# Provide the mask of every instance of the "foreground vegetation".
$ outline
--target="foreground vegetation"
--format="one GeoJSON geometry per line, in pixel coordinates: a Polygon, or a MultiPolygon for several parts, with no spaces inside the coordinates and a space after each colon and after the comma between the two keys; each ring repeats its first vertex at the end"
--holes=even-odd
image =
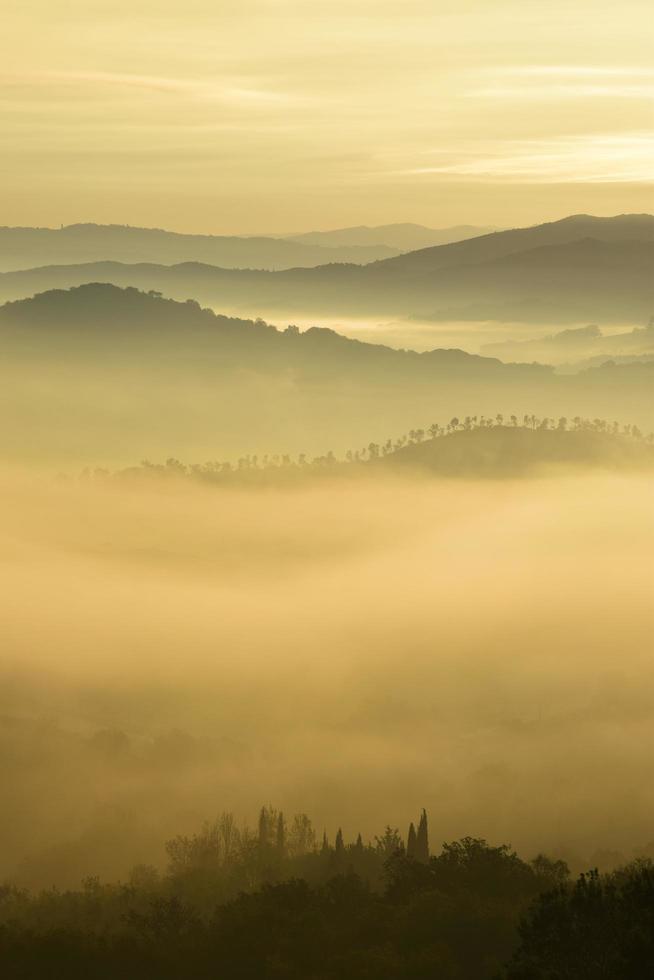
{"type": "Polygon", "coordinates": [[[288,825],[282,814],[264,807],[256,832],[238,828],[228,813],[193,837],[178,837],[167,844],[169,863],[166,875],[146,866],[136,867],[127,883],[103,884],[96,878],[86,879],[80,891],[29,893],[8,885],[0,891],[0,954],[5,978],[140,978],[286,978],[404,980],[433,977],[445,980],[572,978],[644,978],[654,955],[654,866],[643,860],[606,876],[593,871],[571,884],[566,864],[541,855],[527,863],[506,845],[495,847],[472,837],[443,845],[441,852],[430,856],[426,813],[409,829],[406,841],[390,826],[371,843],[345,843],[340,829],[331,844],[325,834],[318,845],[310,820],[300,813],[288,825]]]}

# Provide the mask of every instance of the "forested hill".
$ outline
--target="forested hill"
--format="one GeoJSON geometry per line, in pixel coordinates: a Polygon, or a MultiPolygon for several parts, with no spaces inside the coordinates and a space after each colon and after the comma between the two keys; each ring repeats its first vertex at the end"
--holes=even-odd
{"type": "MultiPolygon", "coordinates": [[[[282,486],[314,479],[372,477],[397,474],[468,478],[502,478],[591,469],[634,471],[651,471],[654,467],[654,438],[643,434],[637,427],[598,419],[539,419],[529,414],[520,422],[516,416],[506,420],[500,415],[493,419],[467,417],[462,421],[454,417],[445,427],[433,422],[427,430],[413,429],[407,434],[380,444],[372,442],[361,448],[348,451],[341,461],[332,452],[310,459],[303,454],[296,458],[286,455],[244,456],[235,461],[216,461],[187,465],[171,457],[163,464],[147,462],[112,474],[116,478],[137,477],[187,478],[221,486],[282,486]]],[[[103,478],[111,475],[101,469],[96,474],[103,478]]]]}
{"type": "Polygon", "coordinates": [[[398,471],[421,471],[435,475],[483,477],[515,476],[569,468],[635,469],[642,468],[651,469],[654,465],[654,446],[644,438],[638,429],[627,428],[628,435],[615,422],[612,426],[603,421],[568,423],[568,419],[552,420],[534,420],[534,426],[529,420],[523,425],[502,422],[479,428],[457,428],[444,438],[408,442],[373,464],[398,471]]]}
{"type": "Polygon", "coordinates": [[[366,375],[388,376],[399,382],[412,378],[431,380],[441,377],[521,379],[535,378],[550,373],[551,369],[540,365],[505,364],[496,359],[472,355],[457,349],[442,349],[420,353],[361,342],[323,328],[311,328],[302,333],[292,325],[281,331],[261,320],[245,320],[218,315],[191,300],[181,303],[131,288],[122,289],[106,283],[91,283],[67,291],[54,290],[0,307],[0,345],[16,350],[21,348],[37,356],[64,349],[76,357],[105,351],[114,356],[136,350],[154,359],[169,356],[171,349],[180,349],[181,357],[190,358],[199,353],[211,359],[214,366],[266,371],[292,369],[316,378],[353,373],[365,380],[366,375]]]}
{"type": "Polygon", "coordinates": [[[420,353],[356,341],[326,329],[275,328],[262,320],[233,319],[202,308],[193,300],[178,302],[109,284],[93,283],[66,291],[53,291],[0,307],[0,379],[6,411],[0,418],[0,446],[11,460],[47,459],[56,464],[127,466],[136,459],[177,457],[192,461],[266,452],[319,454],[331,449],[341,457],[348,447],[378,443],[422,420],[451,418],[454,413],[533,412],[540,414],[627,419],[649,432],[654,426],[651,392],[654,379],[654,364],[602,366],[571,376],[558,376],[548,365],[508,363],[450,348],[420,353]]]}

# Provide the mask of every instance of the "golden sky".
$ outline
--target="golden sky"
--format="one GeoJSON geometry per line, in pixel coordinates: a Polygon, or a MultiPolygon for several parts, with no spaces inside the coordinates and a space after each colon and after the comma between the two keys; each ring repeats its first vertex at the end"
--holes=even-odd
{"type": "Polygon", "coordinates": [[[631,0],[297,0],[3,0],[0,48],[1,197],[0,224],[51,225],[81,221],[115,222],[219,233],[280,233],[353,224],[415,221],[439,227],[462,222],[503,226],[535,222],[582,211],[603,214],[654,209],[653,172],[654,16],[647,1],[631,0]]]}

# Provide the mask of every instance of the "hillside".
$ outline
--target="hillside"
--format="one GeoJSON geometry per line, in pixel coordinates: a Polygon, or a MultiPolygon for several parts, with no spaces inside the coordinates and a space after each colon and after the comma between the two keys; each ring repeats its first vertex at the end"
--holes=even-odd
{"type": "Polygon", "coordinates": [[[419,470],[433,475],[482,477],[527,475],[558,468],[648,469],[654,466],[654,446],[640,439],[594,429],[587,423],[587,427],[572,431],[565,431],[554,428],[532,428],[528,426],[495,425],[491,427],[455,431],[441,438],[407,445],[371,464],[395,470],[419,470]]]}
{"type": "Polygon", "coordinates": [[[213,368],[242,367],[251,370],[275,371],[291,369],[311,377],[342,379],[348,374],[402,383],[409,379],[430,381],[440,377],[481,378],[534,378],[550,371],[547,366],[510,364],[457,350],[442,349],[424,352],[400,350],[347,338],[329,329],[313,327],[302,333],[292,326],[282,331],[264,322],[225,317],[201,308],[194,300],[181,303],[129,287],[124,290],[109,283],[90,283],[67,290],[55,290],[0,306],[0,343],[6,351],[26,349],[31,353],[68,349],[77,358],[86,351],[97,354],[106,349],[113,356],[138,348],[157,360],[182,344],[185,358],[193,357],[194,348],[211,357],[213,368]]]}
{"type": "Polygon", "coordinates": [[[295,460],[289,455],[240,458],[237,463],[213,461],[209,463],[188,465],[170,457],[165,464],[144,463],[115,473],[113,478],[189,478],[220,486],[271,487],[319,479],[353,479],[360,476],[407,475],[473,479],[536,476],[565,470],[590,469],[629,471],[654,469],[654,443],[635,427],[622,427],[600,420],[546,421],[529,416],[521,424],[516,417],[511,422],[471,419],[446,427],[433,424],[427,432],[420,429],[384,444],[370,443],[364,449],[348,451],[344,460],[339,460],[331,453],[310,459],[295,460]]]}
{"type": "Polygon", "coordinates": [[[108,260],[128,263],[149,262],[166,265],[190,261],[202,262],[227,268],[264,268],[276,270],[298,267],[310,267],[333,262],[366,263],[394,255],[400,250],[376,241],[370,244],[317,242],[279,239],[271,237],[245,237],[183,234],[157,229],[115,225],[78,224],[57,228],[0,227],[0,271],[12,271],[54,264],[70,264],[108,260]]]}
{"type": "Polygon", "coordinates": [[[654,216],[647,214],[627,214],[610,217],[599,217],[588,215],[572,215],[557,221],[528,227],[495,232],[472,239],[421,250],[381,263],[388,273],[389,268],[411,272],[427,269],[431,271],[465,265],[473,265],[498,259],[511,254],[527,251],[544,246],[562,245],[587,239],[615,243],[627,241],[654,242],[654,216]]]}
{"type": "Polygon", "coordinates": [[[495,229],[466,225],[461,225],[440,229],[435,229],[412,223],[397,223],[378,226],[358,226],[327,231],[309,232],[297,235],[288,236],[288,240],[309,244],[327,246],[364,246],[385,245],[404,252],[455,242],[487,234],[495,229]]]}
{"type": "Polygon", "coordinates": [[[630,419],[648,432],[654,425],[652,398],[654,363],[595,368],[573,376],[556,376],[552,368],[537,364],[509,364],[452,348],[418,353],[352,340],[327,329],[278,329],[264,321],[224,317],[191,301],[182,303],[98,282],[67,291],[53,291],[0,307],[0,381],[5,409],[0,416],[0,444],[5,460],[50,460],[55,464],[125,465],[142,454],[197,459],[232,457],[237,453],[343,453],[348,447],[382,441],[399,428],[408,428],[417,418],[432,419],[463,410],[480,416],[490,411],[630,419]]]}
{"type": "Polygon", "coordinates": [[[492,319],[558,323],[648,321],[654,307],[651,272],[654,268],[653,217],[636,215],[611,218],[576,217],[534,228],[495,233],[485,237],[415,252],[363,266],[336,264],[284,271],[228,270],[192,262],[169,267],[153,264],[126,265],[108,262],[49,267],[0,275],[0,299],[14,299],[52,288],[74,286],[91,281],[106,281],[147,290],[156,289],[175,299],[195,298],[203,304],[253,315],[261,311],[297,311],[302,314],[361,315],[374,313],[421,316],[437,320],[492,319]]]}

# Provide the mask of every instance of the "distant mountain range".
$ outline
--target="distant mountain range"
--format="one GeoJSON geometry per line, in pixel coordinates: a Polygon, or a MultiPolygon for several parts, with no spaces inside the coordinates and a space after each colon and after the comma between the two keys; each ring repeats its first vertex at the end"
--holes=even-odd
{"type": "Polygon", "coordinates": [[[357,226],[328,231],[310,232],[297,235],[285,236],[288,240],[306,244],[332,247],[373,246],[384,245],[402,252],[410,251],[468,239],[493,232],[496,228],[461,225],[440,229],[435,229],[412,223],[397,223],[377,226],[357,226]]]}
{"type": "Polygon", "coordinates": [[[76,263],[107,260],[128,263],[150,262],[166,265],[188,262],[200,262],[227,268],[245,268],[279,270],[297,267],[312,267],[333,262],[361,264],[399,254],[400,250],[381,241],[369,243],[324,243],[259,236],[249,237],[182,234],[163,230],[116,225],[76,224],[57,229],[8,227],[0,227],[0,271],[10,271],[44,265],[76,263]]]}
{"type": "Polygon", "coordinates": [[[198,262],[226,268],[280,270],[311,267],[332,263],[365,264],[397,255],[405,251],[472,237],[490,230],[466,225],[439,230],[408,224],[353,228],[288,236],[229,236],[184,234],[157,229],[115,225],[100,225],[87,223],[53,228],[0,227],[0,273],[46,265],[65,265],[98,261],[115,261],[125,263],[150,262],[165,265],[198,262]]]}
{"type": "Polygon", "coordinates": [[[107,262],[47,267],[0,275],[0,300],[24,297],[43,290],[97,281],[157,290],[176,299],[194,298],[207,305],[255,315],[259,313],[351,315],[386,314],[438,319],[492,319],[568,323],[583,321],[646,323],[654,310],[654,217],[649,215],[624,215],[608,218],[577,215],[553,223],[494,233],[467,240],[415,251],[365,265],[337,264],[275,272],[226,269],[194,262],[165,266],[153,263],[127,264],[107,262]]]}
{"type": "Polygon", "coordinates": [[[481,354],[510,361],[536,361],[573,366],[575,361],[593,360],[597,363],[611,359],[628,359],[632,361],[638,357],[654,357],[654,319],[645,327],[614,333],[603,333],[596,324],[523,340],[507,340],[481,344],[481,354]]]}

